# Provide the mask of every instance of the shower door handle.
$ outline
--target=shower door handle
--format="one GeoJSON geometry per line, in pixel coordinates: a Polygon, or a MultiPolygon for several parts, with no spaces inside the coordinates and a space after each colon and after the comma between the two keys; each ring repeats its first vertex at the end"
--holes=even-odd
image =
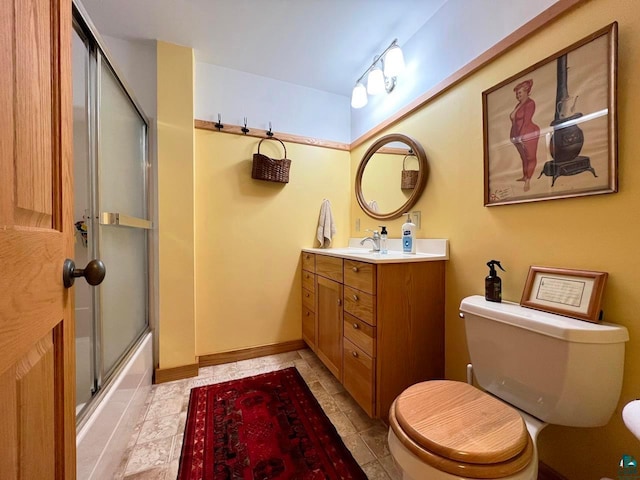
{"type": "Polygon", "coordinates": [[[102,260],[94,259],[89,262],[84,269],[79,269],[75,267],[74,261],[70,259],[65,259],[63,266],[63,283],[66,288],[70,288],[74,283],[76,277],[84,277],[89,284],[94,286],[101,283],[105,277],[106,273],[106,268],[102,260]]]}

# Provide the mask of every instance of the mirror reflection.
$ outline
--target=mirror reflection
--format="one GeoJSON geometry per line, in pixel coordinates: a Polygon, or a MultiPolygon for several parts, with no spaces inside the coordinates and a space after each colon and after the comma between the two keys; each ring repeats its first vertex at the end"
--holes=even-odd
{"type": "Polygon", "coordinates": [[[356,177],[356,194],[360,205],[369,216],[380,219],[391,219],[396,218],[413,206],[421,194],[426,180],[426,156],[420,144],[409,137],[399,134],[392,134],[381,138],[370,147],[360,163],[356,177]]]}

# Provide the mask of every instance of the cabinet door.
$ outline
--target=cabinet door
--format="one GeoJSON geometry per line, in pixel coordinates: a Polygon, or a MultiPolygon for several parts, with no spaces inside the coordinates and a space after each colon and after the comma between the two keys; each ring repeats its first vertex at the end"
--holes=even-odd
{"type": "Polygon", "coordinates": [[[344,379],[343,384],[345,388],[369,416],[373,416],[375,410],[374,405],[374,359],[368,355],[349,340],[344,339],[344,379]]]}
{"type": "Polygon", "coordinates": [[[340,283],[318,276],[316,293],[317,299],[317,309],[316,313],[318,329],[316,341],[316,352],[318,356],[338,380],[342,381],[342,354],[343,322],[342,303],[343,287],[340,283]]]}

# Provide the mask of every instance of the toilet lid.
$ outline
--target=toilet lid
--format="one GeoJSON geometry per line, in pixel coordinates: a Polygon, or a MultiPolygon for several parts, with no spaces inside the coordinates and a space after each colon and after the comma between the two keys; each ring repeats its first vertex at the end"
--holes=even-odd
{"type": "Polygon", "coordinates": [[[493,464],[510,460],[524,451],[529,440],[528,432],[524,421],[517,411],[497,399],[466,383],[442,380],[418,383],[408,388],[396,399],[394,412],[398,423],[409,438],[423,448],[443,457],[462,462],[476,464],[493,464]]]}

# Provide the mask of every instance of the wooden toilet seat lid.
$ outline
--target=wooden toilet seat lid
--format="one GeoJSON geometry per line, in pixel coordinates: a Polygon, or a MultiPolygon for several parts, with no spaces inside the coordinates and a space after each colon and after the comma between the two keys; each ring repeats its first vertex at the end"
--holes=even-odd
{"type": "Polygon", "coordinates": [[[517,411],[497,399],[466,383],[446,380],[439,380],[420,383],[407,388],[395,401],[394,412],[398,424],[410,439],[423,448],[435,454],[452,460],[473,464],[494,464],[508,461],[522,455],[526,449],[530,439],[524,420],[517,411]]]}

